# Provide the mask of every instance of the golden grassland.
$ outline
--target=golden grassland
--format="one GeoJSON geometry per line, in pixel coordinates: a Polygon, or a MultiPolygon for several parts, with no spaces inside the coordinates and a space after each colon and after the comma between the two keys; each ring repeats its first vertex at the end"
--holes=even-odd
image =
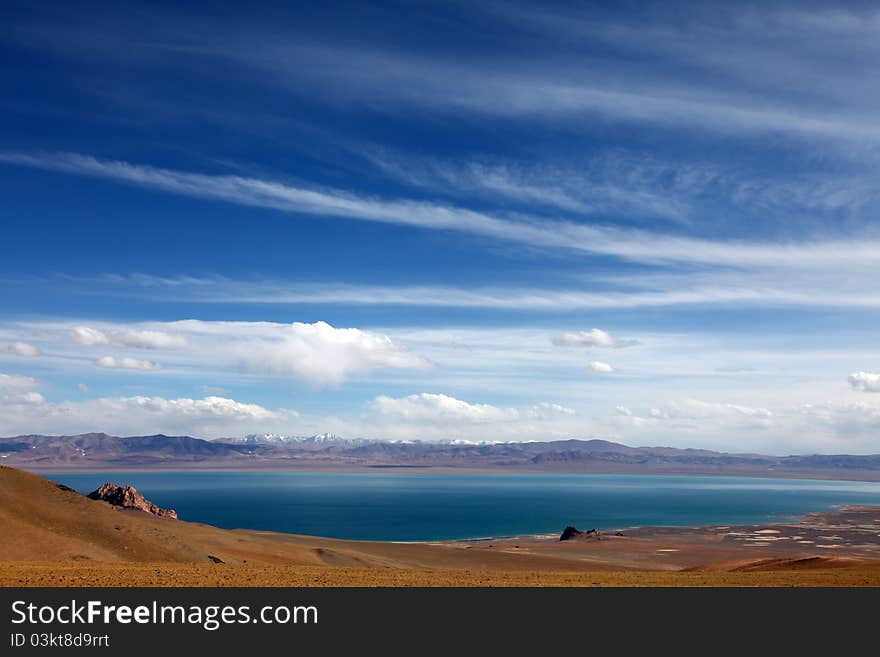
{"type": "Polygon", "coordinates": [[[188,563],[180,564],[156,563],[80,563],[0,562],[0,585],[18,587],[69,587],[88,586],[111,587],[184,587],[188,586],[229,587],[568,587],[831,587],[880,586],[880,565],[862,565],[840,568],[759,571],[755,572],[729,571],[520,571],[417,569],[386,567],[302,566],[241,565],[188,563]]]}

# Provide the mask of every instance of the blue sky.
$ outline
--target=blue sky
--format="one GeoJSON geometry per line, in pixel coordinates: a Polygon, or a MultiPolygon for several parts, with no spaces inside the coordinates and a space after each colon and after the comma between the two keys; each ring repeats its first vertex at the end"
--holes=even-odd
{"type": "Polygon", "coordinates": [[[9,2],[0,21],[0,213],[3,241],[0,269],[0,433],[106,431],[125,434],[162,432],[217,436],[269,431],[409,439],[538,440],[571,437],[768,452],[880,452],[880,359],[877,352],[880,134],[875,68],[880,54],[880,14],[868,4],[622,3],[360,3],[294,7],[284,2],[220,8],[214,3],[64,3],[53,7],[9,2]]]}

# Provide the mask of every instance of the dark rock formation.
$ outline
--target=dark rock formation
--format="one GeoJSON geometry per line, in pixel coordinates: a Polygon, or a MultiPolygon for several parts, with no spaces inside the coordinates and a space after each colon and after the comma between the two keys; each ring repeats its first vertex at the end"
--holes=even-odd
{"type": "Polygon", "coordinates": [[[589,538],[596,538],[597,540],[601,540],[601,532],[594,528],[584,531],[579,530],[573,526],[567,526],[562,533],[559,540],[562,541],[570,540],[576,538],[586,539],[589,538]]]}
{"type": "Polygon", "coordinates": [[[162,509],[147,500],[133,487],[129,485],[120,487],[116,484],[109,482],[87,495],[91,499],[106,502],[114,506],[129,509],[133,509],[165,518],[178,519],[176,511],[167,509],[162,509]]]}
{"type": "Polygon", "coordinates": [[[572,526],[567,526],[563,531],[560,537],[559,541],[564,541],[569,540],[575,537],[583,534],[583,532],[572,526]]]}

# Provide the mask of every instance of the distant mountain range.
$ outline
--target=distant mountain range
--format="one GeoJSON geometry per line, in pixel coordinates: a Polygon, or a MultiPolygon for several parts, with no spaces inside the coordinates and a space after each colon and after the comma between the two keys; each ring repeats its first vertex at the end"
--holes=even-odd
{"type": "Polygon", "coordinates": [[[384,442],[392,444],[414,444],[455,445],[476,445],[497,444],[501,441],[474,441],[455,439],[431,441],[411,440],[386,440],[353,438],[344,438],[332,433],[325,433],[309,436],[296,436],[276,434],[249,434],[243,437],[229,437],[214,439],[210,442],[231,444],[256,445],[318,446],[345,445],[350,446],[384,442]]]}
{"type": "Polygon", "coordinates": [[[542,442],[388,441],[343,438],[330,434],[307,436],[285,436],[269,434],[207,440],[186,436],[159,435],[120,437],[99,432],[68,436],[24,435],[0,439],[0,464],[38,471],[89,471],[123,469],[335,470],[391,469],[395,468],[484,471],[721,475],[796,477],[880,481],[880,455],[812,455],[776,456],[725,453],[706,450],[665,447],[633,447],[602,440],[562,440],[542,442]]]}

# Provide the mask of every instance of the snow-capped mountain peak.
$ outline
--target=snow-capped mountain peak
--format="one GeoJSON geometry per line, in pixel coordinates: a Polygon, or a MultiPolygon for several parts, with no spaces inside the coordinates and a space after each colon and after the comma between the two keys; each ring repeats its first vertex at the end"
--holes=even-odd
{"type": "Polygon", "coordinates": [[[346,439],[332,433],[325,433],[308,436],[301,436],[267,433],[262,434],[249,434],[243,437],[237,437],[225,438],[218,440],[222,442],[236,444],[258,445],[320,445],[343,444],[350,444],[361,441],[350,439],[346,439]]]}

